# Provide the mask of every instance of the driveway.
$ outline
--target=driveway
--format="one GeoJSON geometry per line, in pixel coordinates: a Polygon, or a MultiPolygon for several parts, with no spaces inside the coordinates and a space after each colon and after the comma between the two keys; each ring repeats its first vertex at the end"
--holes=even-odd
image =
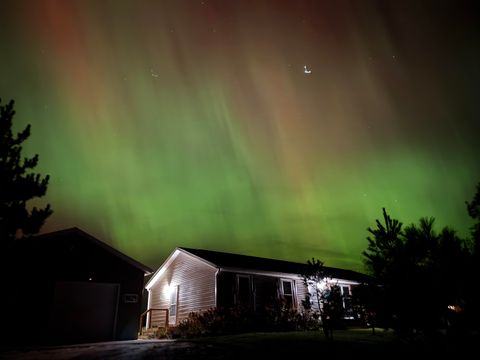
{"type": "Polygon", "coordinates": [[[447,355],[458,358],[476,348],[477,341],[468,342],[460,346],[452,346],[443,339],[430,343],[405,341],[390,331],[378,331],[374,336],[369,329],[359,329],[355,330],[334,330],[334,341],[326,341],[322,332],[255,333],[186,340],[141,340],[109,342],[52,347],[0,349],[0,359],[11,360],[48,360],[71,359],[79,360],[90,359],[147,359],[173,359],[177,360],[192,359],[198,360],[231,359],[243,360],[253,358],[278,359],[282,358],[295,359],[307,359],[312,356],[333,359],[351,359],[365,356],[369,359],[403,359],[421,355],[427,358],[447,355]]]}
{"type": "Polygon", "coordinates": [[[204,353],[210,350],[208,345],[196,344],[182,341],[178,342],[171,340],[134,340],[132,341],[123,341],[96,343],[53,347],[27,348],[8,350],[0,352],[0,359],[11,360],[43,360],[78,359],[184,359],[194,358],[195,354],[204,353]],[[207,349],[202,351],[202,347],[207,349]]]}

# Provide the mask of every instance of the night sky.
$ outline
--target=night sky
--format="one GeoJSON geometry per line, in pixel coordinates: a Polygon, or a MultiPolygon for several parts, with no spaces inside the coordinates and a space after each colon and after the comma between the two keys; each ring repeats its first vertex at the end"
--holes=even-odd
{"type": "Polygon", "coordinates": [[[464,201],[471,200],[480,177],[479,145],[480,125],[480,14],[474,2],[448,1],[252,1],[166,0],[150,1],[0,1],[0,97],[4,103],[13,98],[16,102],[16,131],[31,123],[33,133],[25,144],[24,155],[40,154],[38,172],[52,176],[47,196],[35,204],[51,203],[54,211],[41,232],[77,226],[149,266],[157,267],[176,246],[196,247],[304,262],[313,256],[332,266],[363,270],[361,252],[367,248],[367,228],[382,216],[382,207],[408,225],[423,216],[435,216],[438,230],[448,224],[465,236],[471,224],[464,201]]]}

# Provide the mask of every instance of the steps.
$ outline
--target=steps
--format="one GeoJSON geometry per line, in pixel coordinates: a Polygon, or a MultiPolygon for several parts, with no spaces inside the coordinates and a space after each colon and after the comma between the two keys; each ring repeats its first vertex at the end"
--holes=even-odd
{"type": "Polygon", "coordinates": [[[169,328],[161,327],[154,327],[146,329],[147,328],[143,327],[138,335],[138,339],[162,339],[169,338],[170,336],[169,328]]]}

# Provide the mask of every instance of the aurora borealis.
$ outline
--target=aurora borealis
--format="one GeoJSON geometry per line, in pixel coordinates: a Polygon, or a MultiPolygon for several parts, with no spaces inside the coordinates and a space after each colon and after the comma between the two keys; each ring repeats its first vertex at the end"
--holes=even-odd
{"type": "Polygon", "coordinates": [[[195,247],[304,262],[313,256],[329,265],[362,270],[361,252],[366,249],[367,226],[373,226],[383,207],[394,217],[406,223],[416,222],[421,216],[435,216],[438,230],[448,224],[465,236],[470,225],[464,201],[472,199],[479,176],[480,15],[474,2],[444,1],[211,1],[207,0],[147,1],[0,1],[0,97],[3,103],[14,98],[18,130],[31,122],[33,131],[24,148],[25,154],[39,153],[38,172],[51,175],[47,196],[38,203],[51,203],[54,212],[42,230],[46,232],[76,226],[150,266],[157,267],[176,246],[195,247]]]}

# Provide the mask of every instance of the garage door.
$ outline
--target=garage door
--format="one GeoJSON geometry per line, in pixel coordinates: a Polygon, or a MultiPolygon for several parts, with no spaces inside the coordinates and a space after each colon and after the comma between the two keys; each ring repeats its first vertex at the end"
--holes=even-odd
{"type": "Polygon", "coordinates": [[[55,288],[54,299],[51,311],[49,326],[49,336],[53,343],[74,343],[104,341],[113,340],[115,337],[115,327],[119,289],[119,285],[115,284],[84,282],[58,282],[55,288]]]}

